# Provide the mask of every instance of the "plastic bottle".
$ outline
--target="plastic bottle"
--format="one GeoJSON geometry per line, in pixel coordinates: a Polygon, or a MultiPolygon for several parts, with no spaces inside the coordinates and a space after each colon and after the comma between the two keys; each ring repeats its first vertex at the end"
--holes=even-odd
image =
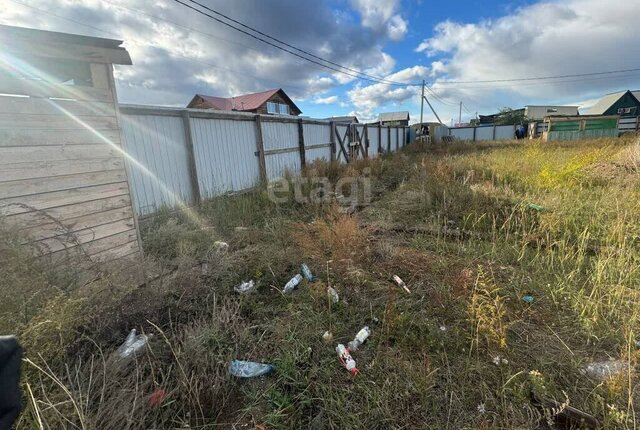
{"type": "Polygon", "coordinates": [[[301,264],[301,270],[300,268],[301,273],[308,282],[313,282],[315,279],[310,269],[306,263],[301,264]]]}
{"type": "Polygon", "coordinates": [[[132,329],[125,340],[123,344],[118,348],[117,352],[121,358],[126,358],[130,356],[134,355],[141,351],[147,343],[149,338],[146,334],[136,335],[136,329],[132,329]]]}
{"type": "Polygon", "coordinates": [[[339,301],[339,296],[337,292],[334,288],[330,287],[327,288],[327,293],[332,303],[337,304],[339,301]]]}
{"type": "Polygon", "coordinates": [[[590,376],[594,378],[602,381],[628,371],[629,365],[626,361],[620,360],[606,360],[608,361],[594,362],[588,364],[585,368],[586,373],[590,376]]]}
{"type": "Polygon", "coordinates": [[[351,374],[355,376],[360,371],[356,367],[356,362],[352,357],[348,349],[342,344],[338,344],[336,348],[336,352],[341,363],[351,374]]]}
{"type": "Polygon", "coordinates": [[[248,378],[260,376],[267,375],[271,373],[275,370],[274,366],[270,364],[259,363],[239,360],[233,360],[229,366],[229,373],[234,376],[244,378],[248,378]]]}
{"type": "Polygon", "coordinates": [[[367,325],[358,332],[353,340],[348,343],[348,347],[350,351],[355,351],[367,340],[371,333],[371,331],[367,325]]]}
{"type": "Polygon", "coordinates": [[[303,278],[302,275],[298,274],[286,283],[283,289],[283,293],[286,294],[292,291],[299,285],[303,278]]]}
{"type": "Polygon", "coordinates": [[[404,282],[399,276],[395,275],[393,275],[393,279],[396,283],[396,284],[404,289],[407,293],[411,293],[411,292],[404,282]]]}
{"type": "Polygon", "coordinates": [[[235,287],[234,286],[234,291],[240,294],[247,294],[253,292],[255,289],[255,284],[253,280],[248,281],[250,282],[243,282],[239,285],[235,287]]]}

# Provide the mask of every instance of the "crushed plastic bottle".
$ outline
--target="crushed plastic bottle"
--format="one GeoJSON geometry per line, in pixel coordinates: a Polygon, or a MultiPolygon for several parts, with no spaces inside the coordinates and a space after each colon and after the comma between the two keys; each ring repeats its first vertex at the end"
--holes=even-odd
{"type": "Polygon", "coordinates": [[[253,280],[248,281],[250,282],[243,281],[240,285],[234,287],[234,291],[238,293],[239,294],[248,294],[254,291],[256,287],[256,286],[253,280]]]}
{"type": "Polygon", "coordinates": [[[234,376],[242,378],[248,378],[261,376],[271,374],[275,369],[274,365],[269,364],[259,363],[247,361],[237,360],[233,360],[229,366],[229,373],[234,376]]]}
{"type": "Polygon", "coordinates": [[[333,340],[333,334],[329,331],[325,331],[325,332],[322,337],[325,343],[331,343],[333,340]]]}
{"type": "Polygon", "coordinates": [[[333,304],[337,304],[339,301],[339,296],[337,292],[334,288],[329,286],[327,289],[327,294],[329,298],[333,304]]]}
{"type": "Polygon", "coordinates": [[[584,369],[587,375],[601,381],[608,379],[617,375],[628,371],[629,367],[628,362],[621,360],[607,360],[609,361],[593,362],[588,364],[584,369]]]}
{"type": "Polygon", "coordinates": [[[396,284],[404,289],[407,293],[411,293],[411,292],[404,282],[399,276],[395,275],[393,275],[393,279],[396,283],[396,284]]]}
{"type": "Polygon", "coordinates": [[[303,278],[302,275],[298,274],[291,279],[286,283],[283,289],[283,293],[286,294],[292,291],[299,285],[303,278]]]}
{"type": "Polygon", "coordinates": [[[310,269],[306,263],[303,263],[300,269],[301,273],[308,282],[312,282],[316,280],[310,269]]]}
{"type": "Polygon", "coordinates": [[[341,363],[351,374],[355,376],[359,371],[356,367],[356,362],[352,357],[348,348],[347,348],[342,344],[338,344],[336,348],[336,352],[341,363]]]}
{"type": "Polygon", "coordinates": [[[534,300],[533,294],[527,293],[522,298],[523,301],[528,304],[533,304],[534,300]]]}
{"type": "Polygon", "coordinates": [[[358,332],[353,340],[348,343],[348,347],[350,351],[356,351],[368,338],[371,334],[371,331],[369,327],[365,326],[358,332]]]}
{"type": "Polygon", "coordinates": [[[214,245],[216,252],[221,253],[225,253],[228,251],[229,247],[228,243],[221,241],[216,241],[215,240],[214,245]]]}
{"type": "Polygon", "coordinates": [[[127,358],[140,352],[148,342],[149,336],[143,334],[137,335],[136,329],[132,329],[126,338],[123,344],[119,347],[117,351],[121,359],[127,358]]]}

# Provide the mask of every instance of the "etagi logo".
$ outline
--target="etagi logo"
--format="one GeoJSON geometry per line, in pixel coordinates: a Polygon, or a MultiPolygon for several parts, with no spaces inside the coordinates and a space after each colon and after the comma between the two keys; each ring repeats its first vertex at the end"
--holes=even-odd
{"type": "Polygon", "coordinates": [[[349,176],[343,177],[332,183],[328,177],[324,176],[311,175],[303,177],[283,178],[276,179],[269,183],[268,190],[268,196],[271,201],[278,204],[285,204],[291,202],[320,204],[335,201],[346,211],[351,211],[370,204],[372,199],[371,168],[365,168],[356,176],[349,176]]]}

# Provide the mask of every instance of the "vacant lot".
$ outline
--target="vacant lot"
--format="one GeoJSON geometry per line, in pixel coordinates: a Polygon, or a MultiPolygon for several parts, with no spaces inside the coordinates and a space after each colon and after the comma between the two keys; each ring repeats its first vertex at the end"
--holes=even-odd
{"type": "Polygon", "coordinates": [[[640,349],[640,144],[628,139],[563,143],[494,143],[425,148],[411,146],[399,154],[345,166],[315,164],[304,175],[328,177],[332,182],[370,168],[373,203],[354,212],[341,210],[337,203],[272,203],[265,191],[214,199],[187,213],[162,213],[145,224],[143,237],[154,280],[139,287],[109,276],[85,283],[32,262],[14,245],[18,239],[5,232],[0,285],[4,329],[18,332],[30,361],[23,364],[26,409],[17,427],[54,429],[203,428],[434,428],[544,428],[570,405],[597,418],[605,428],[634,428],[640,417],[639,385],[635,371],[640,349]],[[354,355],[361,373],[353,378],[338,362],[334,347],[350,340],[364,324],[373,328],[371,337],[354,355]],[[240,381],[228,375],[228,363],[234,358],[272,363],[277,370],[270,376],[240,381]],[[144,352],[131,361],[118,361],[112,355],[132,327],[153,336],[144,352]],[[278,292],[305,261],[319,278],[286,296],[278,292]],[[587,363],[611,359],[620,360],[620,372],[601,380],[583,371],[587,363]],[[232,287],[253,278],[259,286],[253,295],[237,296],[232,287]],[[339,291],[340,303],[330,304],[326,294],[327,284],[339,291]],[[557,400],[556,409],[537,407],[534,398],[557,400]],[[158,388],[166,393],[161,402],[148,401],[158,388]],[[410,294],[392,281],[393,274],[403,278],[410,294]],[[228,241],[229,251],[220,253],[213,242],[228,241]],[[324,331],[332,332],[334,341],[323,342],[324,331]]]}

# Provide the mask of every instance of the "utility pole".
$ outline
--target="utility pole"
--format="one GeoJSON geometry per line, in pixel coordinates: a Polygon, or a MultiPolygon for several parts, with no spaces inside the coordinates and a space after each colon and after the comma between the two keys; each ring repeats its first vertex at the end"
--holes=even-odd
{"type": "Polygon", "coordinates": [[[459,119],[458,123],[459,125],[462,124],[461,120],[462,108],[462,101],[460,101],[459,108],[459,119]]]}
{"type": "Polygon", "coordinates": [[[425,80],[422,80],[422,88],[421,103],[420,122],[421,126],[423,122],[424,99],[425,99],[424,93],[425,91],[425,80]]]}
{"type": "Polygon", "coordinates": [[[428,105],[438,120],[439,123],[443,125],[444,125],[442,122],[440,118],[430,103],[426,96],[423,95],[422,100],[427,102],[428,105]]]}

